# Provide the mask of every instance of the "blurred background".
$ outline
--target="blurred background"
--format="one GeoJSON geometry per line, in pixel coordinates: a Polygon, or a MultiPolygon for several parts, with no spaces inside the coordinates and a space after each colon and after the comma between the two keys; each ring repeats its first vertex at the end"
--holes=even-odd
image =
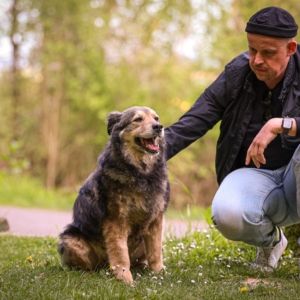
{"type": "MultiPolygon", "coordinates": [[[[40,206],[60,208],[71,208],[74,200],[74,195],[83,181],[95,167],[97,156],[107,142],[106,117],[111,110],[122,110],[133,105],[147,105],[157,111],[164,126],[172,124],[189,108],[203,91],[218,75],[226,63],[243,51],[247,50],[246,36],[244,32],[245,23],[254,12],[266,6],[277,5],[289,10],[300,24],[300,0],[273,1],[229,0],[108,0],[0,0],[0,204],[32,205],[35,201],[40,206]]],[[[171,184],[171,207],[177,210],[192,210],[196,207],[208,207],[217,187],[214,168],[215,146],[219,130],[217,126],[204,137],[169,161],[168,165],[171,184]]]]}

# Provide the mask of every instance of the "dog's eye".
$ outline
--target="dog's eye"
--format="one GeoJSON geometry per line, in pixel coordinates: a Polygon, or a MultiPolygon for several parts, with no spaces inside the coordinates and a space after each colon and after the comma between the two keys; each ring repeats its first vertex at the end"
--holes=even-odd
{"type": "Polygon", "coordinates": [[[157,116],[155,116],[154,119],[155,121],[159,121],[159,117],[157,116]]]}
{"type": "Polygon", "coordinates": [[[142,117],[138,117],[133,120],[135,122],[142,122],[143,120],[143,118],[142,117]]]}

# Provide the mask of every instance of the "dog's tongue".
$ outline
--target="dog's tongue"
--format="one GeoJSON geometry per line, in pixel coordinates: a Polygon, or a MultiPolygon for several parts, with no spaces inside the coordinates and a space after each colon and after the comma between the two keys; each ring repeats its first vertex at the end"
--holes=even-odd
{"type": "Polygon", "coordinates": [[[154,139],[150,138],[151,139],[143,139],[143,143],[144,147],[145,147],[151,150],[151,151],[155,151],[155,152],[159,151],[159,145],[156,145],[154,139]]]}

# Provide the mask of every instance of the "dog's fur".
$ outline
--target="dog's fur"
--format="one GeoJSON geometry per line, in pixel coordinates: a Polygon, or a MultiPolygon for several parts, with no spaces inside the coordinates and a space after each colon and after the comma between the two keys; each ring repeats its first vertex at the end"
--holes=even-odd
{"type": "Polygon", "coordinates": [[[164,155],[164,134],[157,115],[152,109],[145,107],[132,107],[122,112],[112,112],[108,118],[108,132],[111,137],[109,142],[99,158],[96,169],[88,178],[80,190],[73,209],[73,222],[61,233],[58,250],[65,265],[86,270],[94,270],[108,264],[117,278],[131,284],[133,280],[130,270],[130,266],[143,263],[148,264],[151,269],[157,272],[163,269],[162,248],[162,237],[163,215],[169,200],[169,186],[164,155]]]}

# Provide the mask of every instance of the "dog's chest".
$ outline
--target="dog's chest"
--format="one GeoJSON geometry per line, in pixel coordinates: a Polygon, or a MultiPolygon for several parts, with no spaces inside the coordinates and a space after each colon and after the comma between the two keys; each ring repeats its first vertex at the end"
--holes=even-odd
{"type": "Polygon", "coordinates": [[[112,192],[107,205],[109,215],[113,216],[117,218],[123,218],[127,219],[129,223],[135,224],[143,222],[155,218],[158,214],[164,210],[164,199],[162,194],[160,193],[147,194],[128,189],[119,189],[112,192]]]}

